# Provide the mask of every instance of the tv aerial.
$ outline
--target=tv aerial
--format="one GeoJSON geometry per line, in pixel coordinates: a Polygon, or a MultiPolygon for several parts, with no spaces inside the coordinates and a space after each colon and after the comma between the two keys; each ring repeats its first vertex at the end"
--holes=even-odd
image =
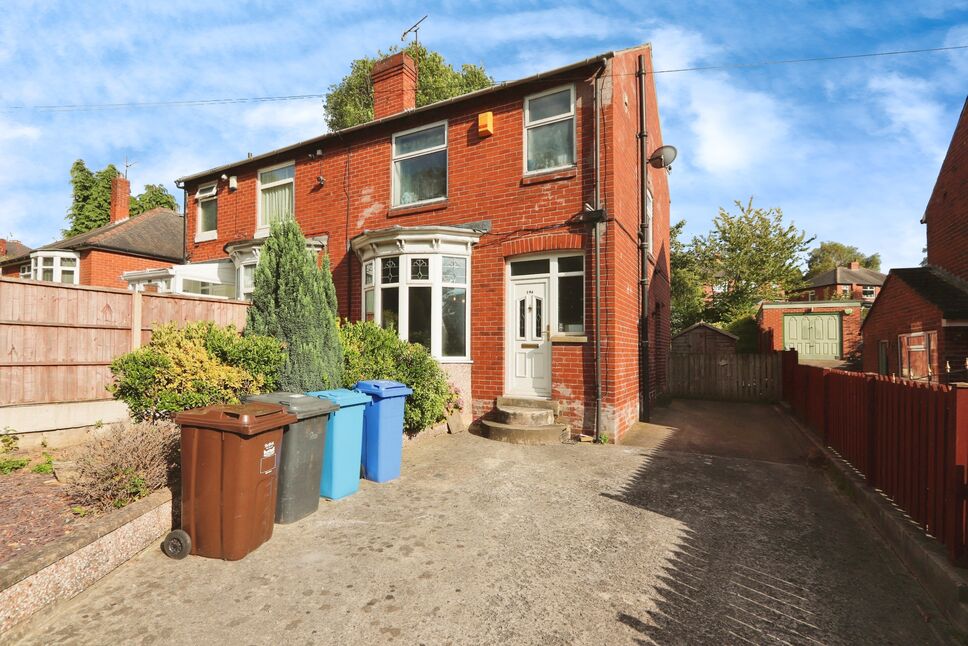
{"type": "Polygon", "coordinates": [[[428,14],[420,19],[404,32],[401,36],[401,42],[405,41],[406,37],[412,32],[414,36],[414,42],[419,44],[419,31],[421,23],[430,15],[428,14]]]}

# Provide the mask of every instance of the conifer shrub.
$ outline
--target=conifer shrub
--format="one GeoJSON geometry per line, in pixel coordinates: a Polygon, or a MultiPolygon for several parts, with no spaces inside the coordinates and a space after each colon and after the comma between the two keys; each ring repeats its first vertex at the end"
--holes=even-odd
{"type": "Polygon", "coordinates": [[[325,255],[320,267],[306,247],[306,241],[297,222],[290,217],[272,224],[269,236],[262,247],[259,262],[255,272],[252,302],[247,315],[246,335],[262,335],[274,337],[282,342],[286,355],[279,373],[278,388],[285,391],[302,392],[335,388],[341,384],[343,356],[337,330],[336,296],[328,261],[325,255]]]}
{"type": "Polygon", "coordinates": [[[126,402],[134,419],[151,421],[169,419],[182,410],[208,405],[239,403],[243,395],[274,390],[284,358],[281,344],[273,338],[254,336],[241,336],[234,326],[221,327],[211,322],[203,321],[188,324],[181,328],[172,322],[156,328],[148,345],[117,358],[110,366],[115,380],[108,388],[115,398],[126,402]]]}
{"type": "Polygon", "coordinates": [[[458,397],[440,366],[422,345],[409,343],[400,339],[395,331],[384,329],[370,322],[346,322],[339,328],[344,354],[343,386],[350,388],[360,380],[389,379],[403,383],[413,389],[413,393],[407,400],[405,407],[404,429],[408,434],[413,435],[443,420],[450,411],[457,407],[458,397]]]}

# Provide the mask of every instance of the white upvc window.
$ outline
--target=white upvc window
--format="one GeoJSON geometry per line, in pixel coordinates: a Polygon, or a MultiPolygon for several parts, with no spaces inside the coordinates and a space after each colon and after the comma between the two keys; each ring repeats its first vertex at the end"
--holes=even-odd
{"type": "Polygon", "coordinates": [[[871,285],[863,285],[862,288],[862,296],[865,298],[875,298],[875,286],[871,285]]]}
{"type": "Polygon", "coordinates": [[[199,186],[195,196],[197,203],[197,220],[195,236],[195,242],[209,241],[217,239],[217,182],[199,186]]]}
{"type": "Polygon", "coordinates": [[[380,257],[364,262],[362,318],[398,332],[401,339],[424,345],[436,359],[444,360],[468,360],[470,356],[470,328],[469,295],[470,257],[466,255],[451,255],[443,253],[416,253],[380,257]]]}
{"type": "Polygon", "coordinates": [[[393,207],[406,206],[447,199],[448,182],[447,122],[446,121],[394,134],[392,138],[392,163],[393,207]]]}
{"type": "Polygon", "coordinates": [[[268,234],[271,223],[286,218],[294,218],[294,188],[295,162],[287,162],[259,170],[257,176],[257,220],[256,237],[264,237],[268,234]]]}
{"type": "Polygon", "coordinates": [[[252,294],[254,290],[254,280],[257,262],[252,262],[241,265],[238,271],[239,273],[237,282],[238,286],[238,298],[241,300],[251,300],[252,294]]]}
{"type": "Polygon", "coordinates": [[[571,167],[576,164],[575,103],[575,90],[572,86],[560,87],[527,97],[524,106],[524,174],[542,172],[571,167]]]}
{"type": "Polygon", "coordinates": [[[551,302],[549,328],[559,335],[584,335],[585,293],[584,258],[581,252],[569,251],[552,255],[530,256],[514,259],[510,264],[510,274],[512,279],[528,276],[548,276],[550,280],[550,292],[549,297],[551,302]]]}
{"type": "Polygon", "coordinates": [[[31,254],[31,279],[75,285],[79,284],[78,254],[70,251],[44,251],[31,254]]]}
{"type": "Polygon", "coordinates": [[[31,279],[31,265],[28,263],[20,266],[19,271],[19,279],[31,279]]]}

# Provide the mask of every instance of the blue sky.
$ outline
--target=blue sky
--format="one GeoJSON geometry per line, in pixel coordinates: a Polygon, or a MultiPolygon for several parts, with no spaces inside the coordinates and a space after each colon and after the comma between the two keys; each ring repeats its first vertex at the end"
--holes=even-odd
{"type": "MultiPolygon", "coordinates": [[[[128,173],[136,193],[147,183],[164,183],[181,199],[172,179],[325,132],[321,101],[54,112],[3,109],[9,106],[120,103],[323,93],[347,71],[350,60],[398,42],[402,31],[425,13],[431,14],[419,33],[422,41],[454,63],[482,63],[497,80],[513,79],[613,49],[652,41],[657,69],[726,64],[968,44],[968,1],[837,3],[782,1],[769,3],[598,1],[545,3],[517,1],[400,3],[361,2],[213,3],[198,1],[153,3],[9,3],[0,7],[0,235],[36,246],[58,238],[70,200],[68,168],[79,157],[94,169],[129,158],[137,162],[128,173]]],[[[821,240],[839,240],[882,255],[885,267],[915,265],[921,260],[925,234],[920,219],[968,89],[968,50],[897,57],[658,75],[657,82],[665,142],[677,145],[680,154],[671,176],[673,220],[687,219],[687,234],[704,234],[719,207],[753,195],[757,205],[782,207],[786,217],[821,240]]]]}

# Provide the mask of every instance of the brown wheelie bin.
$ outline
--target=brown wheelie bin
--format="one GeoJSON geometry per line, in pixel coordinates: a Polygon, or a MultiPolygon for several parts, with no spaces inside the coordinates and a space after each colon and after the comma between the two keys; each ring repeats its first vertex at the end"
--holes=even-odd
{"type": "Polygon", "coordinates": [[[284,427],[297,421],[296,416],[286,413],[280,405],[260,403],[193,408],[178,414],[174,419],[181,427],[182,529],[172,531],[161,545],[166,554],[174,558],[182,558],[188,554],[231,560],[241,559],[271,537],[275,513],[279,459],[284,427]]]}

